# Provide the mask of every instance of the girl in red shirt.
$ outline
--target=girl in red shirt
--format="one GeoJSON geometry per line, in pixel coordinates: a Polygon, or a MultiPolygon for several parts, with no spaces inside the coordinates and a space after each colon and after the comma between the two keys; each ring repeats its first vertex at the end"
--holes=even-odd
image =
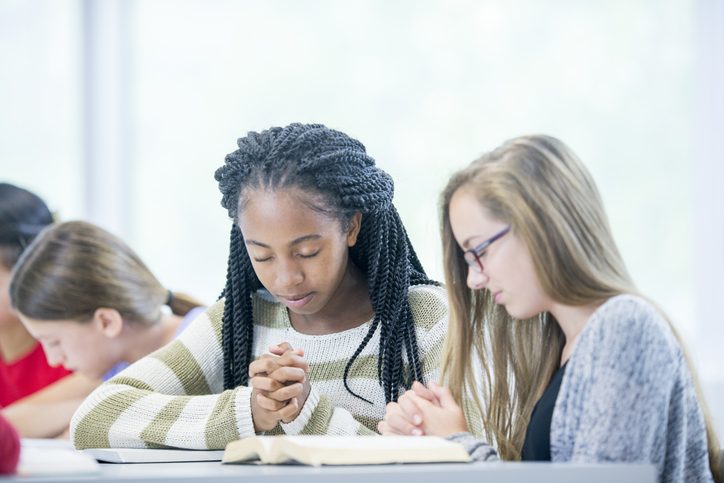
{"type": "Polygon", "coordinates": [[[26,404],[22,409],[16,402],[33,394],[50,385],[59,385],[54,390],[53,400],[67,392],[68,387],[93,385],[80,376],[65,377],[72,373],[62,367],[49,367],[42,347],[30,334],[10,308],[8,286],[12,270],[24,249],[45,226],[53,223],[53,217],[47,206],[39,197],[28,191],[7,183],[0,183],[0,404],[1,414],[17,427],[24,437],[54,436],[54,434],[27,434],[23,431],[24,421],[31,418],[32,414],[40,412],[38,405],[31,410],[26,404]]]}

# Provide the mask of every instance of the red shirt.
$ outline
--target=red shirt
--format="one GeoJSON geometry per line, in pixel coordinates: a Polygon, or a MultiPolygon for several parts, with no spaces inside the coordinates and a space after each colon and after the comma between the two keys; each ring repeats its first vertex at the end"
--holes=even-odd
{"type": "Polygon", "coordinates": [[[25,356],[14,362],[7,365],[0,356],[0,407],[6,406],[49,385],[71,373],[61,366],[53,368],[48,365],[41,343],[37,344],[35,348],[25,356]]]}

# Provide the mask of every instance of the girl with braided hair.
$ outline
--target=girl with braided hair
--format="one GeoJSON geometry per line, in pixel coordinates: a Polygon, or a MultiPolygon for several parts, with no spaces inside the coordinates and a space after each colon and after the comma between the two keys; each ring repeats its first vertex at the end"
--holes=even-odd
{"type": "Polygon", "coordinates": [[[198,449],[224,448],[228,442],[257,434],[374,434],[387,406],[416,381],[424,383],[436,377],[447,325],[447,302],[444,290],[426,276],[392,202],[393,184],[388,174],[379,169],[360,142],[322,125],[292,125],[249,134],[238,140],[239,149],[227,156],[225,164],[216,173],[224,207],[233,221],[226,284],[221,299],[204,313],[174,343],[129,367],[122,375],[101,386],[76,413],[71,426],[76,448],[111,446],[168,446],[198,449]]]}

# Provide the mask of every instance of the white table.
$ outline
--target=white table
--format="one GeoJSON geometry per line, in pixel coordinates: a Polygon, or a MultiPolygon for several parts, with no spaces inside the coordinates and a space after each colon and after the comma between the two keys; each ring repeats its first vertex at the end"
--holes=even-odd
{"type": "Polygon", "coordinates": [[[183,483],[195,481],[208,481],[213,483],[240,482],[258,482],[266,480],[270,482],[291,481],[295,483],[375,483],[392,480],[396,483],[449,483],[458,480],[462,482],[507,483],[511,482],[562,483],[605,483],[654,483],[656,479],[654,467],[643,465],[586,465],[541,463],[405,464],[370,466],[330,466],[324,467],[292,466],[223,465],[215,462],[199,462],[194,463],[116,464],[102,464],[100,474],[83,476],[27,477],[13,476],[0,478],[0,483],[19,482],[79,482],[100,481],[118,483],[183,483]]]}

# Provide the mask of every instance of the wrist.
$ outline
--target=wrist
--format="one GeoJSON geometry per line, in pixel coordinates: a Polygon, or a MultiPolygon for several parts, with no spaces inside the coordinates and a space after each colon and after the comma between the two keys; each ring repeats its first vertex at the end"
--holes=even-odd
{"type": "Polygon", "coordinates": [[[286,435],[296,435],[301,434],[301,432],[310,420],[314,411],[319,403],[319,397],[313,387],[310,390],[308,395],[298,414],[294,420],[288,423],[279,422],[286,435]]]}
{"type": "Polygon", "coordinates": [[[252,402],[251,400],[253,392],[251,388],[241,386],[236,389],[236,393],[234,399],[234,411],[239,438],[240,439],[255,435],[256,429],[252,409],[252,402]]]}

